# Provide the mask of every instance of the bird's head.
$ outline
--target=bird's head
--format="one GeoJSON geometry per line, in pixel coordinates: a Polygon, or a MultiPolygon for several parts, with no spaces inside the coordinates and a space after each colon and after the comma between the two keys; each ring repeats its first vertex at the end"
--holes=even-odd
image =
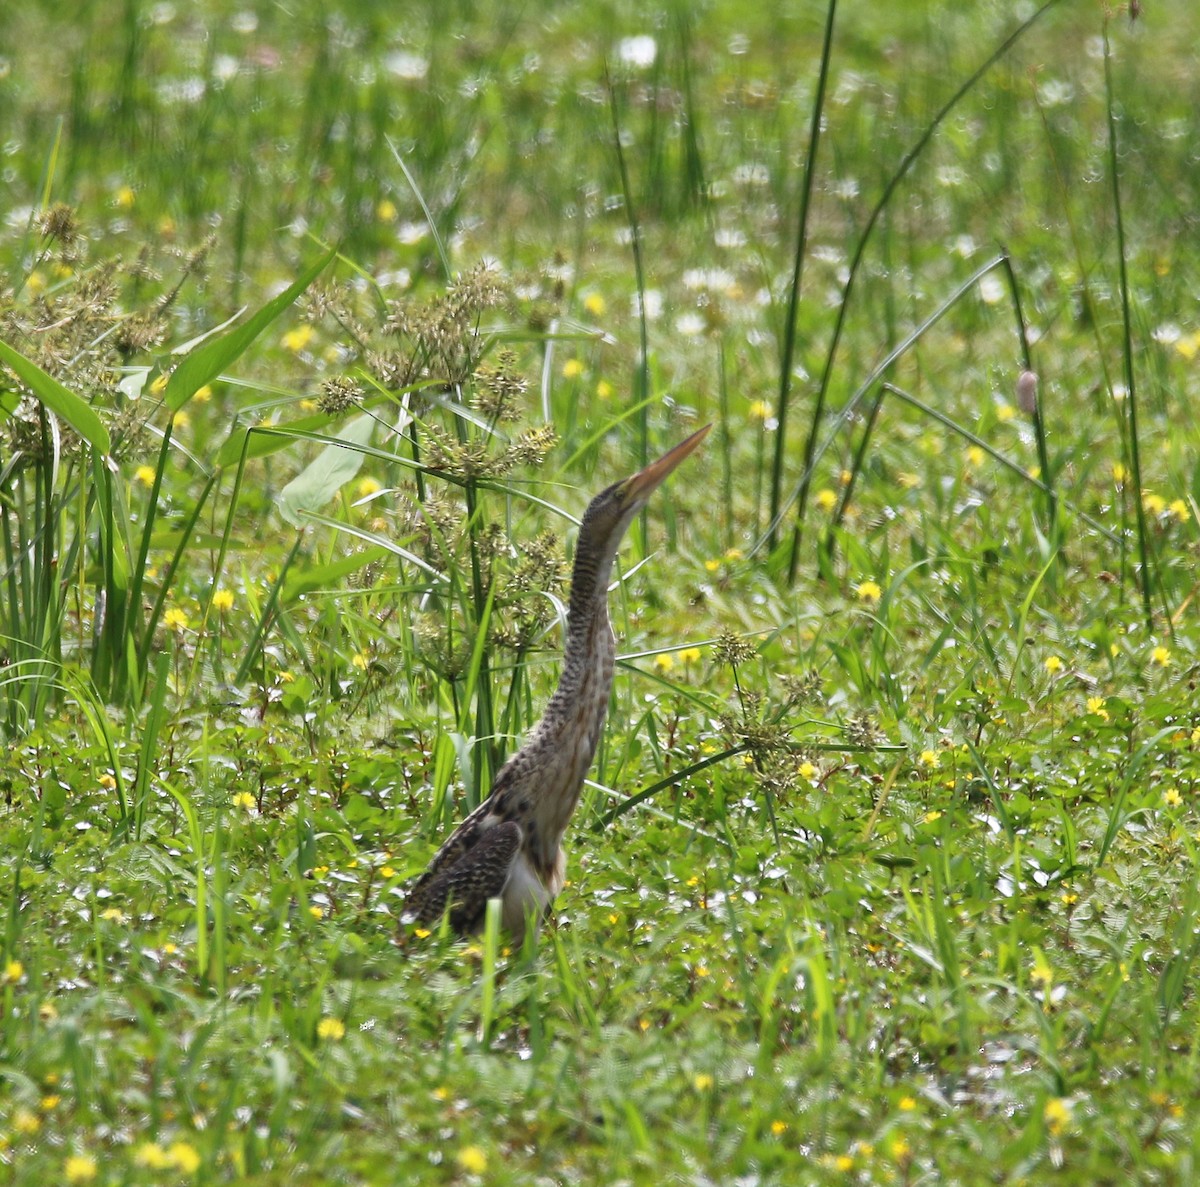
{"type": "Polygon", "coordinates": [[[706,425],[638,473],[606,488],[591,501],[585,513],[580,530],[580,543],[590,542],[604,553],[613,554],[633,518],[646,504],[654,490],[696,449],[710,431],[712,425],[706,425]]]}

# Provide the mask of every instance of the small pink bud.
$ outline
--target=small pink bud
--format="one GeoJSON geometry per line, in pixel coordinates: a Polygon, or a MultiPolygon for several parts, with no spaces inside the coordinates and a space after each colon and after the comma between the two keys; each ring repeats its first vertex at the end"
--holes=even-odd
{"type": "Polygon", "coordinates": [[[1038,406],[1037,388],[1038,382],[1037,374],[1026,369],[1020,375],[1017,382],[1017,399],[1018,405],[1023,412],[1032,416],[1037,410],[1038,406]]]}

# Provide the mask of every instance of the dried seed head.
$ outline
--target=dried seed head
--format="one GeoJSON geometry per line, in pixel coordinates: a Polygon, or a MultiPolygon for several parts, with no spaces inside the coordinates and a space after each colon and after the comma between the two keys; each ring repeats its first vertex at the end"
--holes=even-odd
{"type": "Polygon", "coordinates": [[[474,397],[474,405],[484,416],[497,423],[510,422],[520,418],[519,402],[526,392],[528,385],[527,379],[516,371],[516,355],[509,349],[500,350],[494,365],[481,367],[475,373],[476,387],[474,397]]]}
{"type": "Polygon", "coordinates": [[[78,233],[78,224],[74,208],[65,203],[57,203],[43,212],[41,224],[42,232],[45,237],[57,240],[65,246],[70,245],[75,239],[78,233]]]}
{"type": "Polygon", "coordinates": [[[850,717],[846,723],[845,730],[847,739],[852,745],[865,748],[869,748],[878,744],[882,739],[882,735],[878,728],[867,713],[859,713],[850,717]]]}
{"type": "Polygon", "coordinates": [[[714,654],[718,662],[736,667],[747,662],[753,658],[756,653],[754,648],[742,638],[731,631],[725,629],[718,639],[714,649],[714,654]]]}
{"type": "Polygon", "coordinates": [[[322,413],[332,416],[339,415],[354,405],[361,397],[361,390],[353,380],[345,376],[335,376],[322,381],[321,394],[318,398],[318,407],[322,413]]]}
{"type": "Polygon", "coordinates": [[[510,468],[517,465],[537,467],[541,465],[558,440],[556,430],[550,425],[542,425],[526,430],[511,444],[505,456],[510,468]]]}

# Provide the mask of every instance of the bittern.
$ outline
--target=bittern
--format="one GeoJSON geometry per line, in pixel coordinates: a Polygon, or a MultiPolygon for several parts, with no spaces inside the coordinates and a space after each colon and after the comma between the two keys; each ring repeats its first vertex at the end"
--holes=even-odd
{"type": "Polygon", "coordinates": [[[577,541],[569,603],[564,660],[559,684],[528,740],[501,768],[488,797],[461,822],[411,889],[406,902],[406,916],[431,926],[448,910],[450,927],[461,934],[480,930],[489,898],[502,900],[502,925],[515,936],[541,921],[564,884],[566,860],[562,842],[598,744],[608,708],[614,669],[615,641],[608,617],[607,594],[612,568],[625,531],[657,487],[697,448],[712,426],[705,426],[635,475],[608,487],[591,501],[582,520],[577,541]]]}

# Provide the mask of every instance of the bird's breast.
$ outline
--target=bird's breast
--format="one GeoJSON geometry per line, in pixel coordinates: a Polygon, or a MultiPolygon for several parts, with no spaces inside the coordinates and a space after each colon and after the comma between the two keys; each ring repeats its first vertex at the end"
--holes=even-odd
{"type": "Polygon", "coordinates": [[[543,870],[537,869],[526,850],[521,848],[516,855],[502,894],[502,923],[512,935],[522,935],[528,917],[539,920],[545,915],[565,882],[565,852],[560,848],[550,868],[543,870]]]}

